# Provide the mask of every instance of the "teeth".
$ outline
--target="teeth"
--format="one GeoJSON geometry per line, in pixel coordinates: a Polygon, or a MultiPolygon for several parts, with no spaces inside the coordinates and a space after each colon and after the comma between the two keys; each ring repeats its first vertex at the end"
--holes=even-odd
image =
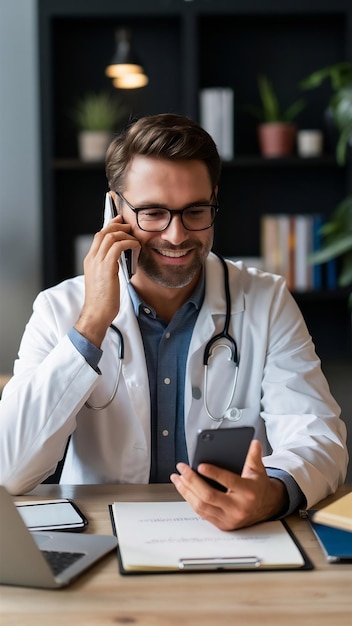
{"type": "Polygon", "coordinates": [[[161,250],[160,253],[164,256],[175,258],[177,258],[185,256],[187,253],[187,251],[177,251],[179,252],[173,251],[161,250]]]}

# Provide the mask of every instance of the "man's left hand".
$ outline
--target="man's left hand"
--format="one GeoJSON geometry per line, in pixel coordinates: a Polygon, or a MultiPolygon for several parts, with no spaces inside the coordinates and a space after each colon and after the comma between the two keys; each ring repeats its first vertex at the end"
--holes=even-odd
{"type": "Polygon", "coordinates": [[[178,462],[177,467],[179,474],[175,473],[169,477],[182,497],[187,500],[197,514],[222,530],[233,530],[252,525],[252,524],[269,519],[283,511],[288,506],[288,495],[284,483],[278,479],[268,477],[262,461],[262,448],[259,441],[253,439],[249,449],[241,476],[224,469],[209,464],[203,463],[198,466],[198,474],[188,464],[178,462]],[[199,473],[222,484],[228,491],[223,492],[211,486],[199,476],[199,473]]]}

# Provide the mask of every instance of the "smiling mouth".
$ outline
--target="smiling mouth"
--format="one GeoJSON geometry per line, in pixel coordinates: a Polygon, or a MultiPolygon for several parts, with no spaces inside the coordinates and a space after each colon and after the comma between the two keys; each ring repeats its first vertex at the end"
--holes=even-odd
{"type": "Polygon", "coordinates": [[[178,251],[162,250],[158,250],[159,254],[160,254],[163,256],[169,257],[172,258],[178,258],[183,257],[187,255],[189,251],[188,250],[186,251],[182,250],[178,251]]]}

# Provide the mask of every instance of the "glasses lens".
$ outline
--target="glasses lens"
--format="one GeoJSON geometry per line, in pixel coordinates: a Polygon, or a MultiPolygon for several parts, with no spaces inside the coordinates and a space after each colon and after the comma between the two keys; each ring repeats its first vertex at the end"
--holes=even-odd
{"type": "Polygon", "coordinates": [[[147,208],[149,209],[138,210],[137,217],[137,222],[140,228],[146,231],[160,231],[164,230],[167,226],[169,222],[170,218],[170,213],[167,209],[157,208],[147,208]]]}
{"type": "Polygon", "coordinates": [[[185,209],[182,215],[182,220],[184,225],[186,229],[191,230],[204,230],[212,226],[215,216],[215,207],[210,205],[198,205],[185,209]]]}
{"type": "Polygon", "coordinates": [[[211,227],[214,222],[216,213],[216,207],[211,205],[197,205],[186,208],[182,212],[176,211],[174,212],[167,209],[159,208],[138,209],[137,216],[137,222],[139,227],[143,230],[149,232],[156,232],[165,230],[168,226],[174,214],[181,214],[182,223],[185,228],[192,231],[204,230],[211,227]]]}

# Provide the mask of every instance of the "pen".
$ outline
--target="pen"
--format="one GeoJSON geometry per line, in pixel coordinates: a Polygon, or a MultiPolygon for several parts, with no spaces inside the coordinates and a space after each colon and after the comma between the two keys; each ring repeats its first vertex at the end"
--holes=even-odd
{"type": "Polygon", "coordinates": [[[255,568],[259,567],[261,563],[260,559],[255,556],[244,556],[240,557],[198,558],[185,558],[179,560],[179,569],[189,570],[206,569],[217,570],[230,569],[255,568]]]}

